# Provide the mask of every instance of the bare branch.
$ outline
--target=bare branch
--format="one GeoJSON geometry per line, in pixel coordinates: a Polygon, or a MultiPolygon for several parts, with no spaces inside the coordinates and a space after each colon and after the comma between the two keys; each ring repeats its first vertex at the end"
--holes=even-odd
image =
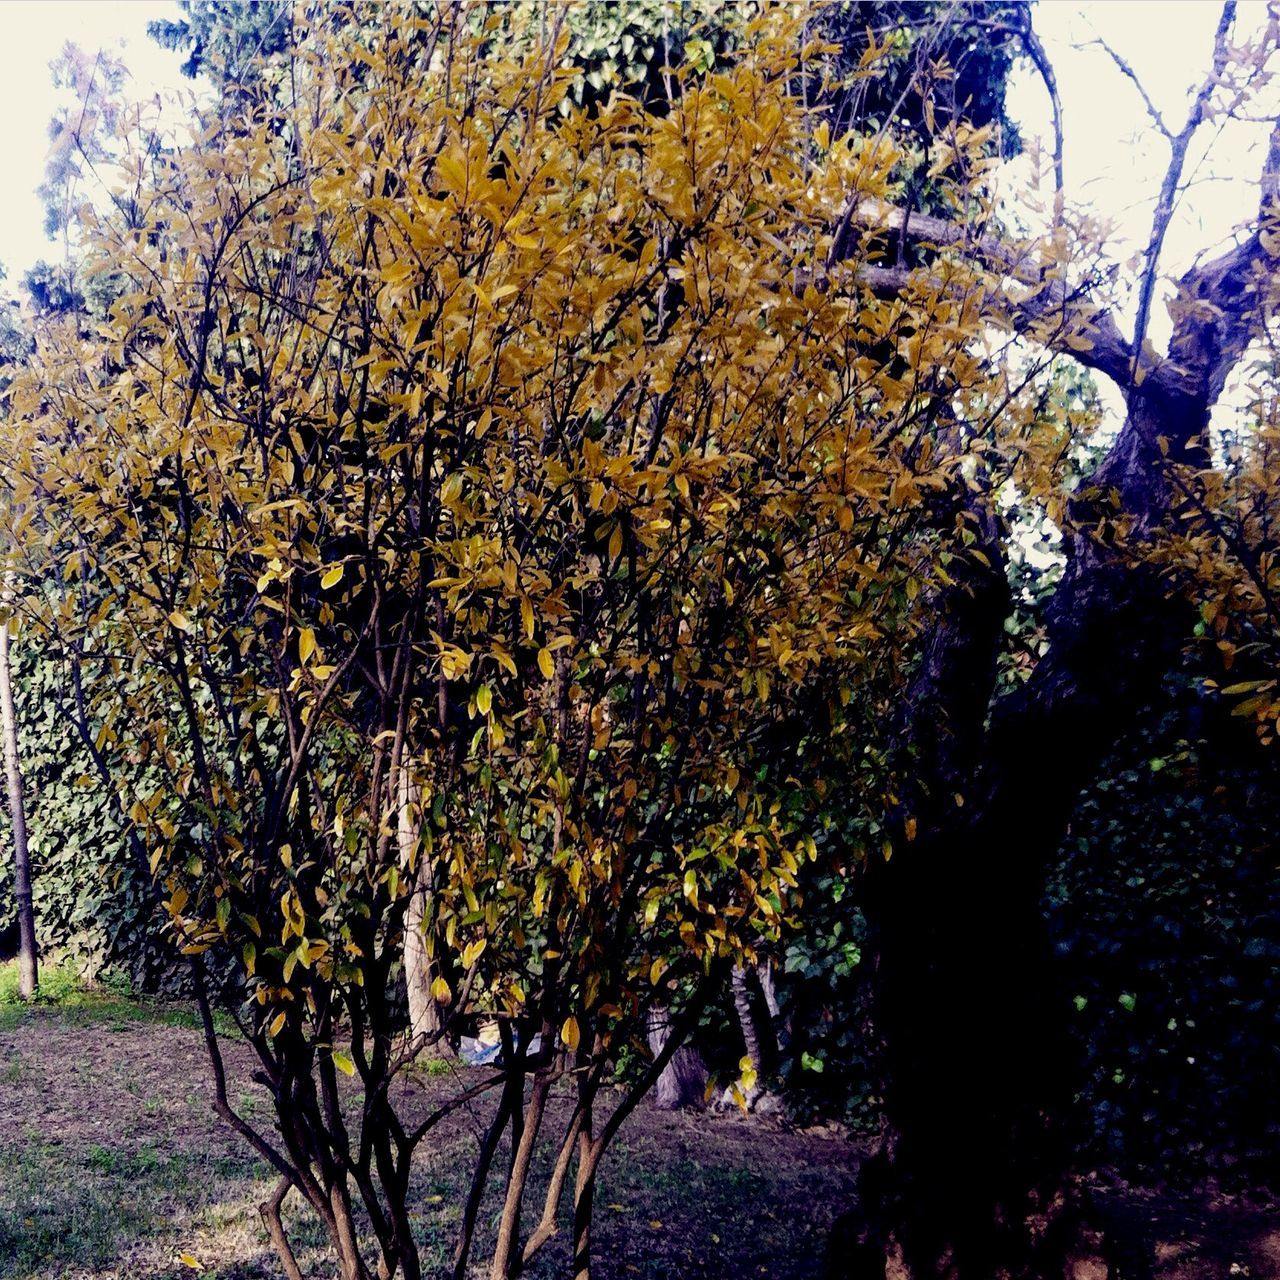
{"type": "Polygon", "coordinates": [[[1212,68],[1197,93],[1181,132],[1171,140],[1171,155],[1153,216],[1151,233],[1146,253],[1132,346],[1133,357],[1128,390],[1132,390],[1137,381],[1157,277],[1160,254],[1171,219],[1190,142],[1204,119],[1209,100],[1215,87],[1220,83],[1229,55],[1228,37],[1235,18],[1236,0],[1225,1],[1216,32],[1212,68]]]}
{"type": "Polygon", "coordinates": [[[1097,45],[1107,53],[1121,73],[1133,83],[1142,100],[1150,118],[1158,130],[1170,143],[1174,143],[1174,136],[1148,92],[1130,63],[1099,35],[1084,46],[1097,45]]]}
{"type": "Polygon", "coordinates": [[[1024,48],[1040,76],[1049,97],[1053,117],[1054,139],[1054,169],[1057,204],[1055,220],[1060,219],[1064,190],[1064,134],[1062,110],[1055,74],[1048,54],[1033,27],[1029,10],[1025,26],[1020,35],[1024,48]]]}

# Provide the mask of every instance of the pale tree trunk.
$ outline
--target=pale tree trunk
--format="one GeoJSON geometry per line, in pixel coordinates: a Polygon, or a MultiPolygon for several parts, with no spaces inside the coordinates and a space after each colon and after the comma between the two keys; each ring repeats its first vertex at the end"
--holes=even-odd
{"type": "Polygon", "coordinates": [[[756,1080],[749,1091],[749,1096],[754,1096],[759,1090],[758,1080],[764,1070],[764,1064],[758,1027],[749,989],[746,968],[739,963],[733,967],[731,978],[731,989],[745,1049],[745,1057],[756,1080]]]}
{"type": "MultiPolygon", "coordinates": [[[[700,1053],[690,1044],[682,1044],[675,1052],[664,1068],[654,1087],[654,1106],[660,1109],[673,1110],[705,1105],[709,1071],[700,1053]]],[[[647,1033],[650,1048],[656,1059],[662,1052],[670,1035],[670,1015],[666,1009],[655,1007],[649,1011],[647,1033]]]]}
{"type": "Polygon", "coordinates": [[[38,983],[38,964],[25,810],[24,786],[21,772],[16,720],[12,692],[9,624],[0,621],[0,729],[3,733],[8,804],[14,847],[14,885],[19,931],[19,994],[25,1001],[34,998],[38,983]]]}
{"type": "Polygon", "coordinates": [[[413,781],[409,768],[402,768],[399,777],[399,805],[397,819],[397,838],[401,864],[407,869],[413,889],[405,914],[403,953],[403,964],[409,1013],[411,1038],[430,1040],[432,1053],[439,1054],[447,1052],[448,1044],[441,1034],[445,1016],[431,989],[439,971],[428,951],[425,933],[430,894],[430,866],[423,854],[420,843],[421,819],[419,786],[413,781]]]}
{"type": "Polygon", "coordinates": [[[767,956],[758,961],[755,970],[770,1021],[772,1044],[777,1051],[785,1050],[789,1042],[788,1030],[778,1000],[772,962],[767,956]]]}
{"type": "Polygon", "coordinates": [[[754,1080],[744,1093],[745,1104],[753,1109],[765,1093],[763,1082],[765,1073],[775,1068],[782,1044],[782,1020],[769,959],[761,958],[749,969],[744,965],[735,965],[731,974],[731,990],[745,1050],[745,1059],[754,1080]],[[761,1015],[751,989],[751,977],[753,973],[757,981],[767,1017],[761,1015]]]}

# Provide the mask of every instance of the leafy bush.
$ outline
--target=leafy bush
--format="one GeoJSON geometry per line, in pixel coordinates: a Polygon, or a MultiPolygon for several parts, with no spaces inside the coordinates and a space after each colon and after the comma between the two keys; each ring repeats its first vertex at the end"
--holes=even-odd
{"type": "Polygon", "coordinates": [[[1280,777],[1245,723],[1227,716],[1219,700],[1184,678],[1170,713],[1146,717],[1116,753],[1104,778],[1083,797],[1050,885],[1048,908],[1075,1013],[1075,1033],[1085,1073],[1083,1098],[1092,1125],[1085,1141],[1095,1158],[1158,1176],[1188,1177],[1234,1168],[1252,1178],[1273,1179],[1280,1173],[1280,872],[1276,857],[1276,822],[1280,807],[1280,777]]]}

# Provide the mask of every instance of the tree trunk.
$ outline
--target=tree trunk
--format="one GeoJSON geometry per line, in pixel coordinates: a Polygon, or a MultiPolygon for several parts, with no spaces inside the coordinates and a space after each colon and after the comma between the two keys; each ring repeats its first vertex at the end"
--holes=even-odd
{"type": "MultiPolygon", "coordinates": [[[[1111,449],[1070,512],[1067,565],[1046,613],[1047,649],[1027,683],[992,705],[996,660],[1008,598],[994,501],[977,505],[966,487],[953,494],[953,515],[980,556],[956,559],[908,697],[909,717],[899,736],[899,794],[891,859],[871,858],[863,882],[886,1113],[881,1151],[862,1168],[859,1214],[839,1228],[851,1245],[829,1271],[858,1280],[993,1280],[1080,1280],[1109,1274],[1071,1196],[1073,1077],[1065,1002],[1057,988],[1041,909],[1044,871],[1066,832],[1074,804],[1136,709],[1158,695],[1161,681],[1191,634],[1189,611],[1151,563],[1151,541],[1182,509],[1196,508],[1195,475],[1210,464],[1206,440],[1210,411],[1259,328],[1259,274],[1276,266],[1259,229],[1240,244],[1183,276],[1172,311],[1174,330],[1166,359],[1148,353],[1142,319],[1130,346],[1107,314],[1086,320],[1087,343],[1066,343],[1082,362],[1116,381],[1127,394],[1127,418],[1111,449]]],[[[1175,146],[1149,249],[1144,295],[1149,295],[1189,136],[1216,81],[1209,77],[1175,146]]],[[[1280,188],[1280,125],[1273,133],[1262,181],[1261,225],[1280,188]]],[[[1055,313],[1045,340],[1053,344],[1076,323],[1055,313]]],[[[1220,24],[1214,64],[1225,58],[1230,5],[1220,24]]]]}
{"type": "Polygon", "coordinates": [[[25,810],[25,800],[18,745],[17,728],[12,692],[9,627],[7,620],[0,622],[0,729],[3,733],[8,805],[14,844],[14,885],[19,933],[19,994],[24,1001],[34,999],[38,984],[38,964],[25,810]]]}
{"type": "Polygon", "coordinates": [[[420,790],[412,779],[408,768],[402,768],[399,777],[400,802],[397,818],[397,840],[401,862],[410,876],[413,889],[405,914],[403,953],[403,964],[411,1038],[425,1037],[431,1040],[431,1053],[436,1054],[446,1053],[450,1047],[440,1034],[444,1023],[444,1016],[439,1003],[431,991],[439,971],[428,951],[425,934],[430,896],[430,866],[420,846],[420,790]]]}
{"type": "Polygon", "coordinates": [[[788,1027],[782,1014],[776,991],[772,960],[766,956],[758,961],[755,969],[770,1022],[772,1043],[775,1050],[779,1052],[787,1048],[789,1041],[788,1027]]]}
{"type": "Polygon", "coordinates": [[[731,986],[735,1008],[745,1048],[745,1056],[750,1065],[750,1072],[754,1078],[747,1098],[752,1100],[759,1090],[759,1079],[765,1069],[757,1023],[748,985],[746,968],[740,964],[734,964],[731,976],[731,986]]]}
{"type": "MultiPolygon", "coordinates": [[[[709,1072],[701,1054],[688,1043],[678,1048],[656,1082],[654,1093],[654,1106],[660,1109],[672,1110],[704,1106],[709,1072]]],[[[650,1048],[656,1058],[662,1051],[670,1034],[670,1015],[665,1009],[654,1007],[648,1013],[648,1039],[650,1048]]]]}

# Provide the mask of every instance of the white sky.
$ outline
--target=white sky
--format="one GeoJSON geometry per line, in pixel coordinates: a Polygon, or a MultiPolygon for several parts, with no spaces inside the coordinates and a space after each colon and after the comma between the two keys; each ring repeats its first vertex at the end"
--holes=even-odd
{"type": "Polygon", "coordinates": [[[192,84],[179,74],[182,57],[161,48],[145,34],[148,22],[157,18],[181,19],[177,3],[146,0],[115,0],[111,3],[82,0],[4,0],[0,5],[0,119],[7,123],[3,145],[4,194],[0,206],[0,261],[7,270],[10,286],[18,284],[24,272],[40,258],[57,261],[60,250],[44,237],[44,209],[34,190],[42,181],[49,144],[48,123],[63,100],[52,87],[49,65],[69,40],[92,55],[102,47],[124,59],[133,77],[136,100],[149,101],[159,92],[186,91],[192,84]]]}
{"type": "MultiPolygon", "coordinates": [[[[1100,37],[1129,63],[1175,136],[1184,125],[1194,93],[1205,78],[1221,6],[1205,0],[1119,0],[1083,5],[1044,0],[1034,7],[1033,21],[1057,74],[1063,110],[1065,187],[1070,204],[1087,207],[1113,225],[1114,256],[1122,259],[1146,247],[1155,199],[1169,159],[1169,145],[1153,126],[1137,89],[1118,69],[1105,49],[1088,43],[1100,37]]],[[[1257,213],[1257,187],[1271,126],[1269,119],[1251,123],[1205,124],[1190,152],[1183,177],[1194,181],[1179,203],[1165,243],[1161,268],[1172,275],[1185,271],[1199,254],[1212,255],[1224,247],[1234,229],[1257,213]]],[[[1046,166],[1053,150],[1048,97],[1034,70],[1024,65],[1010,87],[1010,114],[1021,122],[1026,140],[1041,135],[1046,166]]],[[[1254,37],[1265,28],[1265,3],[1247,0],[1239,5],[1235,30],[1240,38],[1254,37]]],[[[1273,85],[1255,107],[1256,114],[1275,116],[1280,106],[1273,85]]],[[[1167,327],[1163,313],[1152,317],[1152,337],[1158,337],[1167,327]]]]}
{"type": "MultiPolygon", "coordinates": [[[[1138,94],[1101,49],[1074,47],[1100,34],[1129,61],[1176,133],[1185,117],[1190,87],[1203,77],[1220,6],[1203,0],[1116,0],[1082,5],[1060,0],[1040,0],[1033,19],[1057,72],[1064,109],[1068,198],[1116,224],[1120,249],[1129,252],[1144,243],[1152,201],[1167,159],[1167,146],[1150,126],[1138,94]]],[[[148,20],[181,16],[175,3],[158,0],[115,0],[114,4],[81,0],[5,0],[0,5],[0,118],[8,123],[4,145],[5,192],[0,207],[0,258],[13,285],[38,257],[56,258],[58,251],[42,234],[43,209],[33,190],[41,181],[48,144],[47,124],[60,102],[50,83],[48,65],[68,39],[92,53],[102,46],[121,55],[131,70],[138,100],[192,87],[179,75],[180,56],[161,49],[145,34],[148,20]]],[[[1185,198],[1167,242],[1166,267],[1185,270],[1195,252],[1220,243],[1257,202],[1253,192],[1267,129],[1260,125],[1251,132],[1242,126],[1215,141],[1211,161],[1199,170],[1200,181],[1185,198]]],[[[1011,113],[1022,122],[1025,136],[1049,136],[1047,104],[1035,74],[1023,71],[1011,89],[1011,113]]],[[[1239,30],[1259,29],[1265,6],[1258,0],[1240,4],[1239,30]]]]}

